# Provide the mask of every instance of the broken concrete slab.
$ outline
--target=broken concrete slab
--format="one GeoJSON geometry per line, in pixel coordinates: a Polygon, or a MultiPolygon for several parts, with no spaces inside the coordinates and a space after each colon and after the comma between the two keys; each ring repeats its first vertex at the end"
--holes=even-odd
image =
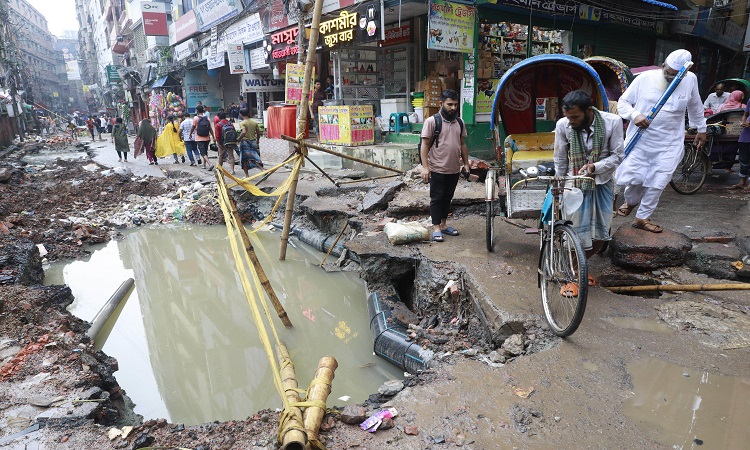
{"type": "MultiPolygon", "coordinates": [[[[412,185],[410,189],[400,191],[390,203],[387,210],[388,214],[399,218],[416,214],[428,214],[430,201],[429,194],[429,186],[424,184],[422,189],[412,185]]],[[[485,188],[483,183],[472,183],[460,181],[456,189],[452,203],[453,207],[459,206],[484,205],[485,201],[485,188]]]]}
{"type": "Polygon", "coordinates": [[[655,307],[659,318],[678,330],[695,332],[696,336],[701,342],[710,347],[728,349],[750,348],[750,317],[743,313],[714,304],[689,301],[667,302],[655,307]]]}
{"type": "Polygon", "coordinates": [[[0,182],[4,182],[9,180],[11,177],[13,172],[12,169],[6,168],[0,168],[0,182]]]}
{"type": "Polygon", "coordinates": [[[619,228],[612,238],[610,245],[610,254],[613,262],[620,267],[637,269],[650,270],[663,267],[678,266],[684,263],[692,246],[692,240],[686,235],[666,229],[660,234],[634,228],[628,223],[619,228]]]}
{"type": "Polygon", "coordinates": [[[704,273],[714,278],[736,280],[740,278],[738,275],[739,271],[730,264],[742,258],[740,248],[732,244],[728,244],[704,242],[700,242],[693,245],[692,249],[688,254],[686,262],[687,266],[692,270],[698,273],[704,273]]]}
{"type": "Polygon", "coordinates": [[[649,272],[642,272],[631,270],[616,266],[609,258],[604,257],[593,259],[594,264],[589,264],[589,272],[596,280],[598,284],[603,287],[620,286],[635,286],[660,284],[659,280],[649,272]]]}
{"type": "Polygon", "coordinates": [[[407,185],[402,180],[396,180],[374,188],[367,193],[362,201],[361,210],[364,213],[370,213],[387,208],[389,203],[393,200],[397,192],[407,185]]]}

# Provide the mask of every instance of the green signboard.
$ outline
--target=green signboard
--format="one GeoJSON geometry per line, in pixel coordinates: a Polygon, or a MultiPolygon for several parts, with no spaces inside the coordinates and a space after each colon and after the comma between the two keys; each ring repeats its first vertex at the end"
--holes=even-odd
{"type": "Polygon", "coordinates": [[[120,82],[121,78],[118,71],[118,67],[113,65],[107,65],[106,68],[106,73],[108,82],[112,83],[113,82],[120,82]]]}

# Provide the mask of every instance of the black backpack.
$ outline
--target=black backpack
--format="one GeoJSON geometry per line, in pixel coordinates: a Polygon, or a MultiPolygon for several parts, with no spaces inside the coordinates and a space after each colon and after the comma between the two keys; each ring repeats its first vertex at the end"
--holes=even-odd
{"type": "MultiPolygon", "coordinates": [[[[433,146],[438,148],[439,144],[439,137],[442,130],[442,124],[443,120],[441,115],[438,113],[431,117],[433,117],[435,124],[432,141],[429,147],[428,152],[433,146]]],[[[461,118],[457,117],[456,119],[460,126],[460,135],[463,135],[465,125],[461,118]]],[[[419,159],[420,164],[422,164],[421,155],[421,138],[418,147],[417,152],[419,159]]]]}
{"type": "Polygon", "coordinates": [[[210,135],[210,122],[208,118],[202,115],[200,115],[198,120],[196,132],[198,136],[202,137],[206,137],[210,135]]]}
{"type": "Polygon", "coordinates": [[[227,123],[222,126],[222,141],[223,145],[236,144],[238,136],[237,132],[233,124],[227,123]]]}

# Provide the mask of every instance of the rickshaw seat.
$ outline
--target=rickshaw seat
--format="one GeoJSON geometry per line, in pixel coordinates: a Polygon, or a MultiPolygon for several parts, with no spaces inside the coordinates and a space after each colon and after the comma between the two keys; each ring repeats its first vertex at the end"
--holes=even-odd
{"type": "Polygon", "coordinates": [[[505,140],[506,164],[506,173],[510,174],[519,169],[535,166],[540,162],[553,160],[555,132],[543,132],[541,133],[515,134],[507,136],[505,140]]]}

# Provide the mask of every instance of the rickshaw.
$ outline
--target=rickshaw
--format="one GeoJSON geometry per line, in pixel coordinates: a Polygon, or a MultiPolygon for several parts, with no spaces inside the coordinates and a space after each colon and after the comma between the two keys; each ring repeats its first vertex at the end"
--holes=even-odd
{"type": "MultiPolygon", "coordinates": [[[[742,129],[741,120],[744,113],[742,109],[730,109],[713,114],[706,118],[707,126],[707,141],[703,148],[699,151],[694,144],[696,130],[688,129],[685,136],[685,153],[680,163],[673,174],[670,184],[675,191],[681,194],[690,195],[699,191],[704,184],[710,172],[715,169],[720,170],[730,169],[737,161],[739,135],[742,129]]],[[[718,83],[724,84],[725,92],[729,93],[737,89],[744,93],[744,103],[750,100],[750,84],[747,80],[734,78],[723,80],[716,83],[711,88],[712,93],[718,83]]]]}
{"type": "Polygon", "coordinates": [[[582,176],[569,177],[564,174],[554,174],[554,132],[540,132],[538,119],[554,122],[562,116],[561,103],[566,94],[575,90],[584,90],[591,95],[597,108],[606,112],[608,105],[605,89],[596,71],[581,59],[566,55],[538,55],[520,62],[507,71],[499,82],[494,98],[490,125],[499,166],[489,170],[486,179],[486,244],[488,252],[494,249],[494,222],[497,214],[508,219],[539,219],[538,228],[521,226],[528,233],[538,233],[540,237],[540,253],[538,271],[538,280],[546,319],[554,333],[560,336],[568,336],[576,330],[582,319],[585,308],[588,289],[588,274],[584,251],[575,232],[561,215],[565,182],[582,176]],[[570,292],[565,288],[572,283],[577,284],[576,292],[570,292]],[[501,146],[501,129],[507,135],[501,146]]]}
{"type": "MultiPolygon", "coordinates": [[[[610,110],[616,107],[616,103],[632,81],[634,77],[628,66],[621,62],[611,58],[600,56],[595,56],[584,59],[584,61],[591,65],[598,74],[605,89],[607,96],[610,110]]],[[[616,113],[615,110],[610,112],[616,113]]]]}

